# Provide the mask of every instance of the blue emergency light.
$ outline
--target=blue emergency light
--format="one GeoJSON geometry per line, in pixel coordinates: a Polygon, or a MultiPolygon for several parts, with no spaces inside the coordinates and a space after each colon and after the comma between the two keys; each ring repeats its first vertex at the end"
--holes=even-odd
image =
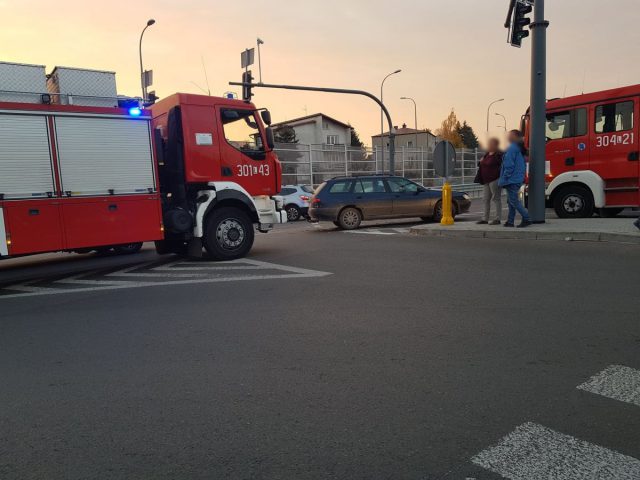
{"type": "Polygon", "coordinates": [[[142,114],[142,110],[138,107],[133,107],[129,109],[129,115],[133,117],[137,117],[141,115],[142,114]]]}

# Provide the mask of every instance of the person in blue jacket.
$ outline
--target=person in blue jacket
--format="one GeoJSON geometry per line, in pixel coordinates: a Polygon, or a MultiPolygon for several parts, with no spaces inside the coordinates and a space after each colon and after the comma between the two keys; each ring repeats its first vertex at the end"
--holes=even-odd
{"type": "Polygon", "coordinates": [[[513,228],[515,224],[516,210],[522,217],[522,221],[517,228],[524,228],[528,227],[532,224],[527,210],[520,201],[519,196],[520,189],[525,180],[526,168],[526,164],[523,152],[523,138],[521,132],[517,130],[513,130],[509,132],[508,138],[510,145],[503,157],[503,161],[499,181],[499,186],[506,189],[508,201],[508,219],[504,226],[513,228]]]}

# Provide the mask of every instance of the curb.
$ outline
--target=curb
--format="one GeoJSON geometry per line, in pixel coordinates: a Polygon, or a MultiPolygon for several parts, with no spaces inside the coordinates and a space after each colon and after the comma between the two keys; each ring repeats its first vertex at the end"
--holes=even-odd
{"type": "Polygon", "coordinates": [[[601,242],[625,244],[630,245],[640,245],[640,234],[622,233],[590,232],[586,231],[581,232],[569,231],[536,231],[534,227],[527,230],[522,230],[514,229],[504,230],[486,231],[474,229],[456,229],[436,228],[414,227],[410,229],[410,235],[432,237],[446,237],[494,239],[525,240],[544,240],[567,241],[601,242]]]}

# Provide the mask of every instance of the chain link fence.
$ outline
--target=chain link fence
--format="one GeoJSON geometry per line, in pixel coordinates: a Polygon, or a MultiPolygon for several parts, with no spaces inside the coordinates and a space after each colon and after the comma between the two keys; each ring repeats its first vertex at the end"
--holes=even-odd
{"type": "MultiPolygon", "coordinates": [[[[383,156],[380,148],[375,149],[350,147],[343,145],[334,145],[276,144],[276,152],[281,162],[283,171],[283,184],[306,184],[316,186],[329,179],[339,176],[360,176],[389,173],[389,151],[385,151],[383,156]]],[[[413,149],[402,147],[396,151],[396,173],[428,187],[440,187],[445,180],[436,176],[433,165],[433,149],[413,149]]],[[[455,170],[449,180],[454,185],[468,185],[473,183],[477,170],[477,164],[485,153],[477,149],[456,149],[457,162],[455,170]]]]}

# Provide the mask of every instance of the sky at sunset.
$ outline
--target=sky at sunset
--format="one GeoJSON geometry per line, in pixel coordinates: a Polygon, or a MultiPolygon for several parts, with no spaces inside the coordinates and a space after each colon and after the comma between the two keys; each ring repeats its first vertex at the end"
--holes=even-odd
{"type": "MultiPolygon", "coordinates": [[[[385,99],[396,125],[413,124],[413,104],[399,99],[403,96],[415,97],[419,110],[419,127],[436,128],[452,108],[472,125],[481,138],[485,135],[487,104],[497,98],[506,98],[494,111],[506,115],[509,128],[516,127],[528,104],[529,86],[530,38],[521,50],[507,46],[503,25],[509,0],[397,0],[393,2],[374,0],[252,0],[228,2],[212,0],[112,0],[106,3],[84,0],[0,0],[0,60],[47,65],[48,73],[56,65],[82,67],[116,71],[119,94],[139,95],[138,37],[148,18],[158,21],[145,33],[144,48],[145,67],[154,69],[155,89],[161,97],[178,91],[199,93],[192,81],[206,88],[201,57],[206,65],[212,94],[220,95],[229,90],[228,81],[241,79],[240,51],[255,44],[257,35],[265,41],[262,58],[264,82],[366,89],[379,95],[380,82],[387,73],[400,68],[404,72],[386,81],[385,99]]],[[[549,59],[548,97],[560,97],[640,82],[640,6],[637,0],[547,0],[549,59]]],[[[270,109],[276,122],[321,111],[356,127],[364,141],[369,144],[371,135],[379,132],[380,112],[370,100],[358,97],[259,89],[253,101],[270,109]]],[[[492,114],[491,127],[496,132],[503,120],[492,114]]]]}

